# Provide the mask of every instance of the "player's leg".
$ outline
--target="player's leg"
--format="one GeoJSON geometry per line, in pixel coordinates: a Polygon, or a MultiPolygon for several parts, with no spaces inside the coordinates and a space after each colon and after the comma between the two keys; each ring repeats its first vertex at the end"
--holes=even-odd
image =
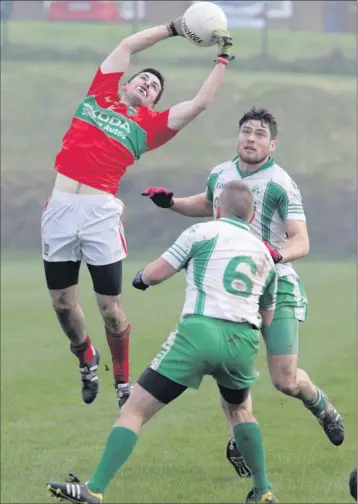
{"type": "MultiPolygon", "coordinates": [[[[231,425],[229,421],[228,421],[230,433],[230,438],[227,444],[226,451],[226,457],[227,459],[235,470],[237,475],[241,478],[248,478],[252,476],[251,471],[242,454],[238,448],[235,439],[234,433],[231,425]]],[[[246,407],[252,414],[252,399],[250,391],[248,397],[246,401],[246,407]]]]}
{"type": "Polygon", "coordinates": [[[232,427],[236,443],[252,474],[253,480],[253,488],[246,498],[246,502],[269,503],[274,503],[278,502],[271,490],[271,485],[268,479],[266,467],[266,458],[260,426],[252,413],[252,406],[248,388],[242,389],[229,389],[220,385],[219,386],[221,397],[221,404],[227,419],[232,427]]]}
{"type": "Polygon", "coordinates": [[[298,345],[299,323],[292,307],[281,307],[276,313],[270,326],[263,329],[262,333],[266,344],[268,366],[272,381],[276,389],[287,395],[301,400],[317,419],[331,442],[335,445],[341,445],[344,439],[344,431],[342,419],[327,397],[325,393],[316,386],[305,371],[297,367],[298,357],[298,345]]]}
{"type": "Polygon", "coordinates": [[[99,360],[99,354],[93,347],[86,330],[84,316],[78,301],[78,282],[80,266],[80,253],[79,244],[76,236],[77,216],[76,208],[72,201],[67,199],[66,193],[58,193],[54,192],[52,197],[47,204],[43,212],[41,225],[42,251],[46,281],[52,301],[52,305],[62,328],[71,343],[70,348],[72,352],[79,360],[83,400],[87,403],[91,403],[96,397],[98,390],[98,380],[97,371],[99,360]]]}
{"type": "Polygon", "coordinates": [[[96,470],[89,480],[88,485],[91,492],[103,494],[116,473],[128,459],[136,443],[142,427],[146,423],[161,409],[182,394],[186,388],[161,375],[148,367],[139,378],[128,400],[122,409],[119,417],[113,427],[107,440],[103,454],[96,470]]]}
{"type": "Polygon", "coordinates": [[[236,445],[252,474],[253,480],[253,489],[247,497],[247,502],[262,502],[273,503],[277,501],[271,491],[266,471],[265,455],[260,428],[252,412],[252,402],[250,394],[250,387],[257,381],[254,365],[259,346],[259,331],[250,324],[246,323],[239,324],[230,322],[221,323],[220,346],[216,351],[216,364],[213,376],[216,380],[221,394],[221,403],[225,414],[233,430],[236,445]]]}
{"type": "Polygon", "coordinates": [[[126,318],[123,308],[121,295],[122,289],[122,260],[126,257],[127,253],[121,217],[124,203],[109,195],[88,197],[86,212],[81,226],[80,235],[82,247],[83,260],[87,263],[91,276],[98,306],[104,322],[106,336],[112,358],[114,378],[118,404],[121,408],[129,396],[131,389],[129,374],[129,344],[131,327],[126,318]]]}
{"type": "Polygon", "coordinates": [[[138,380],[128,400],[121,410],[121,414],[110,432],[97,468],[87,483],[81,485],[79,479],[71,484],[49,482],[47,487],[52,494],[60,498],[74,502],[85,502],[91,504],[100,504],[107,487],[114,477],[131,455],[137,442],[142,426],[152,418],[158,411],[181,395],[187,388],[167,378],[156,371],[147,368],[138,380]]]}
{"type": "Polygon", "coordinates": [[[93,347],[92,342],[86,331],[84,315],[78,301],[78,279],[80,266],[80,262],[52,262],[44,261],[44,267],[47,284],[52,301],[52,305],[62,329],[70,341],[70,351],[78,358],[81,381],[82,396],[85,403],[88,404],[92,403],[96,397],[98,392],[99,384],[97,371],[100,357],[98,350],[93,347]]]}
{"type": "Polygon", "coordinates": [[[104,322],[106,338],[111,353],[113,370],[113,374],[119,407],[122,407],[130,395],[131,388],[129,374],[129,344],[131,327],[127,320],[123,307],[121,294],[122,288],[122,260],[111,264],[101,266],[87,265],[92,278],[93,285],[98,307],[104,322]]]}

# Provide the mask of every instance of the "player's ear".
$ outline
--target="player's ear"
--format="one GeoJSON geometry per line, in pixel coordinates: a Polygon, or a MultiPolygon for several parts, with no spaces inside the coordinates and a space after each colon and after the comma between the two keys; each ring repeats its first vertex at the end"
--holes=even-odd
{"type": "Polygon", "coordinates": [[[276,140],[271,140],[270,143],[269,148],[269,152],[272,153],[275,151],[276,147],[276,140]]]}
{"type": "Polygon", "coordinates": [[[220,206],[218,205],[215,210],[215,219],[220,219],[222,215],[222,211],[220,206]]]}
{"type": "Polygon", "coordinates": [[[128,82],[124,83],[123,88],[124,93],[127,89],[128,87],[128,82]]]}

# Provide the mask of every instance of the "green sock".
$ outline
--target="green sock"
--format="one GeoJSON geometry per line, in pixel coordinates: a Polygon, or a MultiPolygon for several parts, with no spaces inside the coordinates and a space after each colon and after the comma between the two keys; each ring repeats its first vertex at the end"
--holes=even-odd
{"type": "Polygon", "coordinates": [[[119,468],[124,464],[131,454],[137,442],[137,434],[131,430],[123,427],[113,427],[109,435],[100,461],[94,473],[88,483],[88,488],[93,492],[103,494],[119,468]]]}
{"type": "Polygon", "coordinates": [[[326,398],[324,394],[321,390],[317,388],[317,397],[314,403],[313,404],[309,404],[305,403],[305,406],[316,416],[322,412],[326,407],[327,403],[326,398]]]}
{"type": "Polygon", "coordinates": [[[261,494],[270,490],[271,486],[267,478],[265,458],[265,452],[260,428],[258,424],[253,422],[246,422],[238,424],[234,428],[234,432],[235,440],[239,450],[252,472],[253,482],[253,488],[261,494]]]}

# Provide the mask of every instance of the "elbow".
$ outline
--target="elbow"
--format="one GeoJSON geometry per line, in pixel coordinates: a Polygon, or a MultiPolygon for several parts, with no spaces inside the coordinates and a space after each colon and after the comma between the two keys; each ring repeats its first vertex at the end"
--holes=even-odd
{"type": "Polygon", "coordinates": [[[202,113],[203,112],[209,107],[210,103],[204,102],[200,103],[196,106],[196,113],[197,115],[202,113]]]}

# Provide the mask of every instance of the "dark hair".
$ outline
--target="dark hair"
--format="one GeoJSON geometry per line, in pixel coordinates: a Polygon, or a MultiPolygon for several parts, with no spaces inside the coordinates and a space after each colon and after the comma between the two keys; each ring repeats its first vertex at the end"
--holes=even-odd
{"type": "Polygon", "coordinates": [[[243,124],[251,120],[261,121],[261,124],[265,124],[268,125],[272,139],[274,139],[277,137],[278,129],[277,123],[274,117],[267,109],[263,108],[256,109],[254,106],[248,112],[243,115],[239,122],[240,130],[243,124]]]}
{"type": "Polygon", "coordinates": [[[156,76],[160,82],[161,86],[161,88],[154,102],[154,104],[158,103],[163,93],[164,89],[164,84],[165,80],[163,75],[157,70],[153,68],[147,68],[138,72],[128,79],[128,82],[131,82],[134,78],[143,73],[150,73],[156,76]]]}

